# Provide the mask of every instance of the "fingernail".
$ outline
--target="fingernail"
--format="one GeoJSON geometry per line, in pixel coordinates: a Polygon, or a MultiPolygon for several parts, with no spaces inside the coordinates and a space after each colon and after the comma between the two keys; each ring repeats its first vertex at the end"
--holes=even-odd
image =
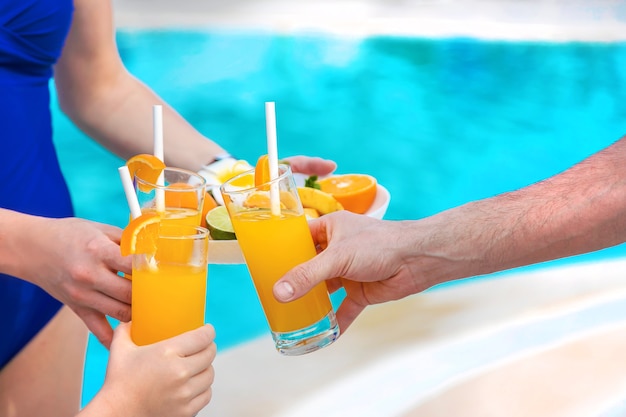
{"type": "Polygon", "coordinates": [[[283,300],[287,300],[291,298],[294,294],[294,290],[293,288],[289,283],[285,282],[280,282],[282,283],[277,284],[275,288],[275,294],[279,299],[283,300]]]}

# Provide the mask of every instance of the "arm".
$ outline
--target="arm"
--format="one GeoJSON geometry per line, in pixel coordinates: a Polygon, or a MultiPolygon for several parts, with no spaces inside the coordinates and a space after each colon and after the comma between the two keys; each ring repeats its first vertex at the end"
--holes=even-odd
{"type": "Polygon", "coordinates": [[[110,0],[75,0],[75,9],[73,21],[62,55],[55,68],[55,80],[61,107],[77,126],[105,147],[125,159],[139,153],[151,153],[153,148],[152,109],[154,104],[163,104],[164,146],[167,164],[196,171],[216,156],[225,152],[220,146],[204,137],[152,91],[128,72],[121,61],[115,42],[115,31],[110,0]]]}
{"type": "Polygon", "coordinates": [[[461,263],[447,274],[452,279],[493,272],[598,250],[625,242],[626,236],[626,166],[623,162],[626,157],[626,137],[558,175],[514,192],[503,194],[487,200],[477,201],[437,215],[427,221],[428,230],[439,230],[440,237],[436,243],[442,250],[470,259],[472,266],[461,263]]]}
{"type": "Polygon", "coordinates": [[[0,208],[0,272],[15,276],[39,286],[51,295],[71,308],[107,348],[111,344],[112,329],[105,315],[124,321],[130,320],[131,285],[129,280],[117,275],[117,271],[131,273],[130,258],[121,257],[118,244],[122,233],[119,228],[75,218],[53,219],[28,215],[0,208]]]}
{"type": "Polygon", "coordinates": [[[137,346],[130,339],[130,323],[122,323],[116,328],[104,384],[102,388],[77,417],[122,417],[126,416],[139,417],[190,417],[195,415],[210,402],[212,394],[211,386],[214,379],[214,371],[212,363],[216,355],[215,335],[213,327],[209,325],[151,345],[137,346]]]}
{"type": "MultiPolygon", "coordinates": [[[[163,129],[165,164],[196,171],[219,155],[227,153],[222,147],[202,135],[151,90],[128,72],[121,61],[115,42],[115,31],[110,0],[75,0],[75,9],[73,21],[62,55],[55,68],[55,81],[61,108],[81,130],[112,152],[125,159],[140,153],[152,153],[153,147],[152,109],[155,104],[163,105],[163,129]]],[[[289,158],[294,172],[323,175],[331,173],[336,167],[334,162],[317,158],[298,156],[289,158]]]]}
{"type": "Polygon", "coordinates": [[[283,302],[300,296],[318,282],[329,280],[331,290],[343,285],[348,293],[337,314],[344,331],[367,305],[398,299],[424,290],[439,283],[588,252],[620,244],[626,240],[626,166],[626,138],[609,147],[558,175],[519,190],[460,206],[421,220],[396,222],[382,221],[340,212],[327,215],[310,223],[314,239],[324,250],[312,260],[295,268],[284,276],[274,287],[275,296],[283,302]]]}

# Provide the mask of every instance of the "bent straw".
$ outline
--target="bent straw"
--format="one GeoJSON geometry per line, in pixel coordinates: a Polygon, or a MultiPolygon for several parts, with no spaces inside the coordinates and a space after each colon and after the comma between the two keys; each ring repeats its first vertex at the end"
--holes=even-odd
{"type": "MultiPolygon", "coordinates": [[[[154,143],[153,154],[160,160],[164,162],[164,153],[163,132],[162,109],[162,105],[153,105],[153,139],[154,143]]],[[[156,209],[158,213],[165,213],[165,203],[164,190],[160,187],[164,186],[164,175],[162,171],[157,180],[156,196],[156,209]]]]}
{"type": "Polygon", "coordinates": [[[278,183],[274,181],[278,176],[278,166],[277,143],[276,127],[275,104],[274,102],[265,102],[266,120],[266,127],[269,171],[271,184],[270,187],[270,195],[271,211],[272,215],[280,215],[280,201],[278,183]]]}
{"type": "Polygon", "coordinates": [[[138,217],[142,214],[139,202],[133,186],[133,182],[129,172],[128,167],[125,165],[118,168],[118,170],[131,214],[132,220],[138,217]]]}

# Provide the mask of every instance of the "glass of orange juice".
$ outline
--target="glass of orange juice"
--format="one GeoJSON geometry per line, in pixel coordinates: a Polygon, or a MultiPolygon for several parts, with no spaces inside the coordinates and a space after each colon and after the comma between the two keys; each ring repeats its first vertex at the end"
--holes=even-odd
{"type": "Polygon", "coordinates": [[[163,181],[160,183],[147,181],[141,177],[141,170],[136,172],[134,180],[135,191],[143,213],[158,211],[160,203],[162,207],[163,222],[199,226],[201,222],[202,207],[206,189],[206,180],[195,172],[173,167],[166,167],[163,171],[163,181]]]}
{"type": "Polygon", "coordinates": [[[320,283],[304,297],[288,303],[281,303],[274,298],[272,290],[274,283],[293,267],[314,257],[316,250],[289,165],[279,165],[279,177],[265,184],[254,186],[254,170],[240,174],[223,183],[220,189],[236,235],[271,331],[277,351],[286,355],[299,355],[315,351],[332,343],[339,335],[339,329],[325,283],[320,283]]]}
{"type": "Polygon", "coordinates": [[[208,230],[202,227],[180,224],[170,224],[161,222],[154,246],[148,253],[132,254],[132,313],[131,336],[136,345],[146,345],[201,327],[204,323],[208,257],[208,230]]]}

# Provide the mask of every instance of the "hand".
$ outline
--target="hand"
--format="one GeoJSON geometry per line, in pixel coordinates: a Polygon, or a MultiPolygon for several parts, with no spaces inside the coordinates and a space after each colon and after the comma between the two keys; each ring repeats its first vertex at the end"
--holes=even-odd
{"type": "Polygon", "coordinates": [[[278,281],[274,287],[274,295],[279,301],[286,302],[300,297],[320,282],[327,280],[329,291],[333,292],[342,286],[346,291],[346,296],[336,312],[342,334],[367,305],[396,300],[430,287],[421,271],[412,265],[413,257],[407,249],[411,246],[399,245],[400,237],[411,234],[405,229],[408,222],[383,221],[339,210],[309,222],[313,238],[320,251],[316,257],[294,268],[278,281]]]}
{"type": "Polygon", "coordinates": [[[299,173],[307,175],[313,175],[324,176],[330,174],[335,170],[337,166],[335,162],[317,157],[298,156],[288,157],[283,159],[288,161],[294,173],[299,173]]]}
{"type": "Polygon", "coordinates": [[[119,244],[121,229],[111,226],[76,218],[55,219],[34,217],[32,225],[26,228],[24,244],[28,251],[22,263],[25,267],[19,276],[40,286],[50,294],[68,306],[81,318],[102,344],[108,348],[111,342],[113,331],[105,315],[123,321],[129,321],[131,317],[131,284],[129,280],[118,275],[118,271],[131,273],[131,259],[122,257],[120,253],[119,244]]]}
{"type": "Polygon", "coordinates": [[[208,325],[166,340],[149,345],[138,346],[133,343],[130,337],[130,323],[120,323],[115,330],[104,384],[98,396],[100,401],[104,399],[111,409],[111,415],[125,415],[137,417],[149,416],[186,417],[195,415],[210,402],[212,395],[211,386],[214,380],[214,370],[212,364],[217,351],[214,328],[208,325]]]}

